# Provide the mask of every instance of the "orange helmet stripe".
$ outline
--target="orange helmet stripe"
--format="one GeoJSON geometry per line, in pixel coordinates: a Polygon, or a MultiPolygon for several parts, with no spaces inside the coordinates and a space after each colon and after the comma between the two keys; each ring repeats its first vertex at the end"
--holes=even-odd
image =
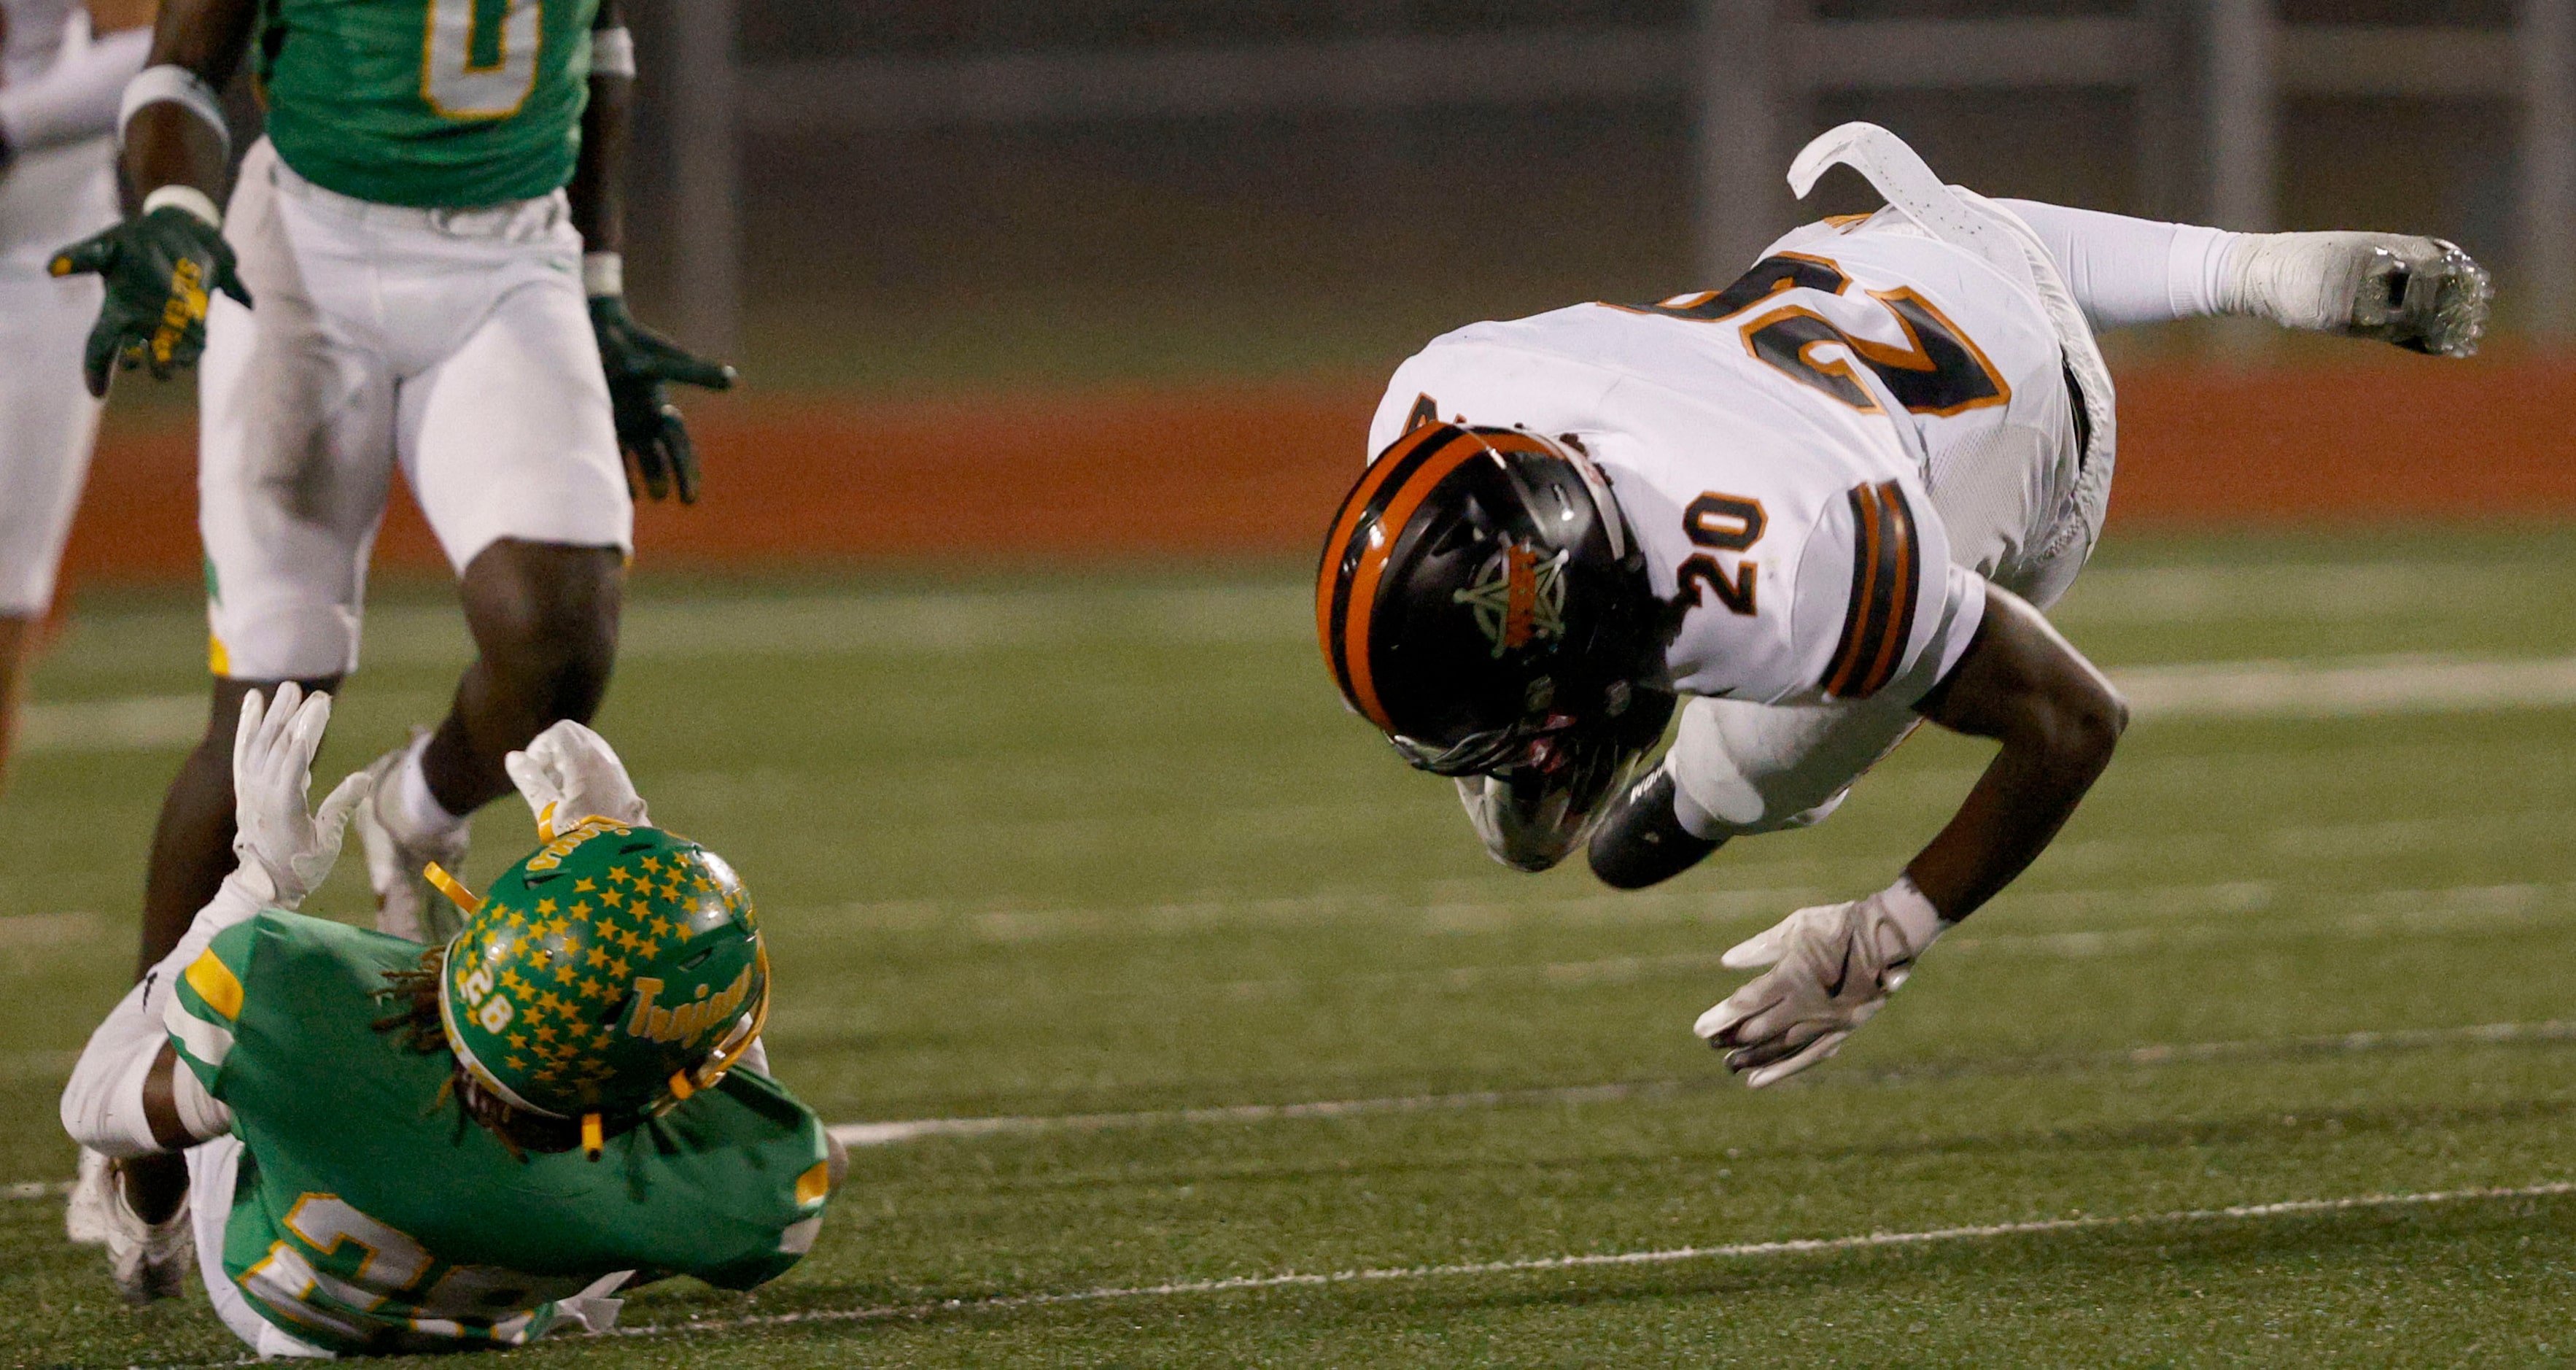
{"type": "Polygon", "coordinates": [[[1485,440],[1452,443],[1430,454],[1405,476],[1374,525],[1386,532],[1362,551],[1351,574],[1345,614],[1344,665],[1351,698],[1371,721],[1390,734],[1396,729],[1376,694],[1368,649],[1375,596],[1392,550],[1415,511],[1447,476],[1472,460],[1492,455],[1485,440]]]}
{"type": "Polygon", "coordinates": [[[1340,566],[1348,559],[1348,545],[1382,486],[1402,468],[1407,458],[1424,446],[1441,444],[1460,435],[1455,427],[1433,423],[1413,428],[1389,446],[1369,465],[1343,503],[1325,542],[1318,576],[1317,613],[1319,645],[1329,665],[1334,659],[1333,606],[1344,581],[1340,566]]]}

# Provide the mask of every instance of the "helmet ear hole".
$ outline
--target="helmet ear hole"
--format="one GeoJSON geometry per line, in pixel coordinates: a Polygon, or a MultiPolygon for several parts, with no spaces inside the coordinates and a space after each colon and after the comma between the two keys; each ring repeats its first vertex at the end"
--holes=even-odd
{"type": "Polygon", "coordinates": [[[635,998],[634,992],[630,991],[612,1002],[595,1021],[602,1027],[612,1027],[625,1017],[635,998]]]}
{"type": "Polygon", "coordinates": [[[679,969],[683,971],[693,971],[705,963],[713,954],[715,949],[711,947],[700,950],[680,963],[679,969]]]}

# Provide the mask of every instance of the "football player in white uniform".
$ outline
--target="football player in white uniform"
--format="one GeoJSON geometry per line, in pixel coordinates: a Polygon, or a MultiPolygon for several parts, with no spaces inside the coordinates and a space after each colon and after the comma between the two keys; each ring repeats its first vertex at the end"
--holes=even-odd
{"type": "Polygon", "coordinates": [[[87,470],[100,411],[81,384],[78,349],[100,305],[96,281],[55,279],[46,268],[54,248],[117,221],[113,135],[121,90],[142,67],[154,12],[153,0],[2,0],[0,2],[0,257],[0,351],[10,362],[0,373],[0,566],[0,772],[8,762],[26,670],[52,598],[58,565],[87,470]]]}
{"type": "Polygon", "coordinates": [[[1671,877],[1735,837],[1816,823],[1923,718],[2003,745],[1954,818],[1884,891],[1797,913],[1726,953],[1730,968],[1770,968],[1699,1019],[1697,1030],[1758,1088],[1826,1059],[1879,1008],[1937,936],[2001,890],[2044,849],[2108,761],[2127,714],[2112,685],[2040,616],[2072,583],[2099,537],[2116,453],[2113,389],[2092,329],[2198,315],[2245,314],[2456,357],[2475,350],[2490,296],[2485,273],[2454,246],[2426,238],[2356,233],[2242,235],[1979,196],[1942,184],[1894,134],[1853,123],[1811,143],[1790,172],[1802,196],[1830,164],[1851,164],[1889,201],[1877,214],[1796,229],[1728,288],[1638,306],[1588,304],[1446,334],[1399,368],[1373,421],[1370,466],[1335,517],[1318,577],[1318,636],[1344,697],[1418,767],[1451,777],[1492,855],[1522,870],[1548,869],[1588,838],[1590,866],[1607,884],[1632,889],[1671,877]],[[1658,766],[1627,783],[1679,703],[1679,736],[1658,766]]]}

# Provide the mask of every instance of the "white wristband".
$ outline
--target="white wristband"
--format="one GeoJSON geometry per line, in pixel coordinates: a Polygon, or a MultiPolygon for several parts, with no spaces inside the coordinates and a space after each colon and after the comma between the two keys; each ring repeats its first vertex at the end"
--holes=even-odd
{"type": "Polygon", "coordinates": [[[631,79],[638,75],[635,47],[631,31],[625,27],[592,30],[591,34],[592,50],[590,73],[592,77],[621,77],[631,79]]]}
{"type": "Polygon", "coordinates": [[[614,252],[585,253],[582,262],[582,276],[585,295],[590,297],[623,296],[622,255],[614,252]]]}
{"type": "Polygon", "coordinates": [[[118,145],[123,146],[127,126],[140,109],[154,103],[176,103],[217,133],[225,158],[229,159],[231,148],[230,134],[218,93],[196,74],[180,66],[165,64],[145,68],[124,86],[117,122],[118,145]]]}
{"type": "Polygon", "coordinates": [[[1905,936],[1912,954],[1920,955],[1949,925],[1929,899],[1922,893],[1909,876],[1902,876],[1878,896],[1890,919],[1905,936]]]}
{"type": "Polygon", "coordinates": [[[148,214],[162,207],[175,206],[199,218],[211,227],[221,230],[222,214],[212,198],[196,187],[183,184],[171,184],[154,189],[142,200],[141,213],[148,214]]]}

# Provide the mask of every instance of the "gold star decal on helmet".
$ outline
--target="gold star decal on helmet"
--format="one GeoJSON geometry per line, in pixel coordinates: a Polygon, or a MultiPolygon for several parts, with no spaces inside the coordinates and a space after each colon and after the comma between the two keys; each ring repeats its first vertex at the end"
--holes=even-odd
{"type": "Polygon", "coordinates": [[[596,892],[596,886],[592,879],[585,877],[577,877],[572,893],[579,894],[596,892]]]}
{"type": "Polygon", "coordinates": [[[557,902],[550,898],[540,898],[536,904],[536,912],[543,915],[553,915],[558,911],[557,902]]]}

